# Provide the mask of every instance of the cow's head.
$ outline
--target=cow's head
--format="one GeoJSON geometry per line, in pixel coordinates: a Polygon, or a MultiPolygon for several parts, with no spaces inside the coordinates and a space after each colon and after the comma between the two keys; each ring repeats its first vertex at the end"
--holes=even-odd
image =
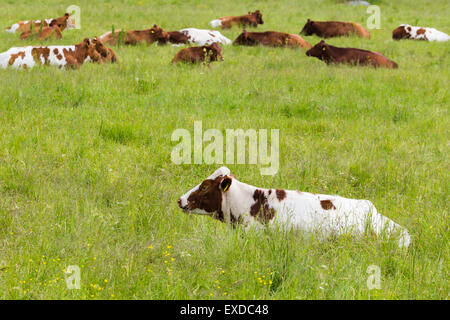
{"type": "Polygon", "coordinates": [[[262,18],[262,13],[258,10],[254,11],[256,12],[250,13],[249,11],[249,14],[253,15],[255,17],[258,24],[264,24],[264,22],[262,18]]]}
{"type": "Polygon", "coordinates": [[[149,28],[150,36],[154,41],[162,42],[160,43],[166,43],[168,40],[169,42],[170,34],[162,29],[162,28],[155,24],[150,30],[149,28]]]}
{"type": "Polygon", "coordinates": [[[316,57],[322,60],[324,57],[328,56],[329,47],[328,44],[326,44],[324,40],[322,40],[305,53],[308,56],[316,57]]]}
{"type": "Polygon", "coordinates": [[[95,46],[96,51],[102,56],[103,60],[104,61],[108,61],[113,63],[117,62],[117,57],[112,49],[107,48],[101,40],[97,37],[96,37],[91,40],[95,46]]]}
{"type": "Polygon", "coordinates": [[[408,31],[408,27],[409,27],[409,31],[411,31],[411,27],[409,26],[405,25],[401,25],[395,29],[394,30],[392,34],[392,36],[394,40],[407,39],[411,37],[410,33],[408,31]]]}
{"type": "Polygon", "coordinates": [[[314,32],[313,27],[314,21],[312,21],[309,19],[308,19],[301,32],[300,31],[300,35],[309,36],[313,34],[314,32]]]}
{"type": "Polygon", "coordinates": [[[232,185],[233,177],[230,173],[230,170],[226,167],[222,167],[218,169],[201,183],[189,191],[178,199],[178,205],[184,212],[192,214],[208,215],[213,217],[222,221],[224,220],[222,205],[225,193],[229,192],[232,185]]]}
{"type": "Polygon", "coordinates": [[[83,46],[81,47],[86,49],[86,58],[89,57],[93,62],[102,63],[103,61],[103,59],[100,53],[96,50],[96,46],[94,42],[90,39],[89,38],[85,38],[81,44],[83,46]]]}
{"type": "Polygon", "coordinates": [[[222,49],[218,43],[215,42],[208,46],[204,46],[204,50],[205,50],[210,59],[210,61],[223,61],[224,59],[222,55],[222,49]]]}
{"type": "Polygon", "coordinates": [[[249,33],[244,29],[242,33],[234,40],[233,45],[255,45],[256,43],[250,36],[249,38],[249,33]]]}

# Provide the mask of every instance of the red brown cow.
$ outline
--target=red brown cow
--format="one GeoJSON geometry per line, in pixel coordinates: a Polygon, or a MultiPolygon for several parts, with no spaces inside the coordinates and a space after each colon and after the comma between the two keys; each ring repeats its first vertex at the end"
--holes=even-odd
{"type": "Polygon", "coordinates": [[[179,31],[170,31],[168,32],[169,36],[169,40],[168,41],[173,44],[188,44],[189,42],[189,40],[188,36],[183,33],[179,31]]]}
{"type": "Polygon", "coordinates": [[[57,20],[53,20],[51,24],[49,26],[45,27],[32,34],[31,30],[27,31],[21,33],[20,38],[22,40],[32,37],[36,39],[42,40],[51,38],[52,36],[57,39],[62,39],[62,33],[60,28],[55,21],[57,20]]]}
{"type": "Polygon", "coordinates": [[[117,56],[114,51],[110,48],[106,47],[102,41],[97,37],[96,37],[92,39],[92,42],[95,46],[96,51],[101,55],[103,63],[104,62],[116,63],[118,60],[117,56]]]}
{"type": "Polygon", "coordinates": [[[208,64],[212,61],[223,61],[222,50],[220,46],[216,42],[208,46],[195,47],[185,48],[181,50],[176,54],[171,63],[180,62],[190,63],[207,62],[208,64]]]}
{"type": "Polygon", "coordinates": [[[122,34],[122,42],[127,45],[135,45],[139,43],[144,43],[151,44],[157,42],[160,44],[164,44],[168,42],[170,37],[169,33],[165,31],[160,27],[155,24],[151,29],[139,30],[132,30],[124,32],[120,30],[115,31],[114,34],[111,32],[107,32],[99,38],[105,43],[112,45],[116,45],[118,42],[121,32],[122,34]]]}
{"type": "Polygon", "coordinates": [[[310,48],[313,46],[298,35],[272,31],[260,32],[248,32],[245,30],[234,40],[233,45],[238,45],[253,46],[260,45],[276,47],[290,47],[294,48],[298,47],[305,48],[310,48]]]}
{"type": "Polygon", "coordinates": [[[353,48],[340,48],[326,44],[324,40],[322,40],[311,49],[306,52],[306,55],[318,58],[328,64],[335,63],[341,63],[357,65],[366,65],[375,67],[398,68],[398,64],[384,57],[381,53],[353,48]]]}
{"type": "Polygon", "coordinates": [[[264,24],[261,13],[258,9],[254,12],[250,12],[246,15],[238,16],[232,16],[222,17],[217,19],[210,22],[210,25],[214,28],[221,26],[222,29],[228,29],[235,25],[244,27],[248,26],[257,27],[258,24],[264,24]]]}
{"type": "Polygon", "coordinates": [[[61,17],[54,19],[47,19],[31,21],[20,21],[7,28],[5,31],[10,33],[23,32],[31,31],[30,30],[32,22],[37,33],[43,23],[43,27],[48,26],[55,20],[61,31],[66,28],[70,29],[71,28],[75,28],[75,20],[68,14],[70,13],[65,13],[65,15],[61,17]]]}
{"type": "Polygon", "coordinates": [[[316,21],[312,21],[309,19],[300,33],[300,35],[310,36],[314,34],[320,37],[325,38],[344,36],[349,36],[355,34],[361,37],[370,38],[370,33],[365,29],[358,23],[350,22],[328,21],[324,22],[316,21]]]}

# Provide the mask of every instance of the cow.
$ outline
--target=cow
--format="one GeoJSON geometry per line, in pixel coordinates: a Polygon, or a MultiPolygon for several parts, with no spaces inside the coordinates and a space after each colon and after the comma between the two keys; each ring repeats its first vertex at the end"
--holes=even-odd
{"type": "Polygon", "coordinates": [[[32,34],[30,30],[28,31],[22,32],[19,39],[23,40],[27,39],[31,37],[41,40],[48,39],[52,37],[52,36],[57,39],[62,39],[62,33],[60,28],[55,21],[57,20],[53,20],[50,24],[50,25],[46,27],[42,27],[41,30],[38,31],[32,34]]]}
{"type": "Polygon", "coordinates": [[[228,29],[235,25],[245,27],[249,26],[252,27],[257,27],[258,24],[265,24],[262,18],[262,14],[258,9],[254,12],[250,12],[246,15],[238,16],[232,16],[222,17],[217,19],[210,22],[210,25],[214,28],[221,26],[222,29],[228,29]]]}
{"type": "Polygon", "coordinates": [[[259,32],[248,32],[244,29],[243,32],[234,40],[233,45],[237,45],[254,46],[259,45],[277,47],[285,47],[298,48],[298,47],[310,49],[313,46],[305,40],[300,36],[295,34],[291,34],[273,31],[259,32]]]}
{"type": "Polygon", "coordinates": [[[189,39],[187,35],[179,31],[169,31],[169,40],[168,40],[171,44],[178,45],[185,44],[189,44],[189,39]]]}
{"type": "Polygon", "coordinates": [[[104,60],[101,55],[96,49],[96,45],[90,38],[85,38],[81,43],[73,45],[59,46],[37,46],[15,47],[11,48],[7,51],[0,54],[0,67],[4,68],[11,67],[18,69],[21,68],[25,69],[32,68],[36,65],[50,65],[62,68],[78,68],[85,62],[93,61],[101,64],[104,60]]]}
{"type": "Polygon", "coordinates": [[[320,37],[325,38],[344,36],[357,35],[364,38],[370,38],[370,33],[365,29],[358,23],[351,22],[329,21],[322,22],[318,21],[312,21],[308,19],[299,35],[310,36],[314,34],[320,37]]]}
{"type": "Polygon", "coordinates": [[[178,31],[187,37],[189,44],[194,45],[202,46],[209,45],[216,42],[225,45],[230,44],[233,42],[221,34],[220,32],[211,30],[191,28],[186,28],[178,31]]]}
{"type": "Polygon", "coordinates": [[[101,55],[102,59],[103,62],[107,62],[114,63],[118,62],[118,60],[117,56],[114,51],[110,48],[106,47],[102,41],[97,37],[96,37],[92,39],[92,41],[95,46],[96,51],[101,55]]]}
{"type": "Polygon", "coordinates": [[[384,57],[381,53],[353,48],[342,48],[333,46],[328,44],[323,40],[322,40],[312,48],[306,52],[306,55],[318,58],[328,64],[335,63],[343,63],[357,65],[366,65],[374,67],[398,68],[398,64],[384,57]]]}
{"type": "Polygon", "coordinates": [[[35,30],[38,31],[43,23],[43,27],[48,26],[54,21],[58,25],[61,30],[67,29],[71,29],[76,27],[75,21],[69,13],[65,13],[65,15],[61,17],[54,19],[53,18],[49,19],[38,20],[32,21],[20,21],[7,28],[5,31],[10,33],[23,32],[30,31],[31,27],[31,24],[33,24],[35,30]]]}
{"type": "Polygon", "coordinates": [[[108,32],[99,37],[103,42],[112,45],[117,45],[119,38],[122,37],[121,40],[125,45],[135,45],[140,43],[144,43],[151,44],[156,42],[159,44],[166,44],[169,40],[169,33],[163,30],[162,28],[155,24],[152,28],[148,29],[140,30],[134,30],[124,31],[118,30],[114,31],[114,35],[112,32],[108,32]]]}
{"type": "Polygon", "coordinates": [[[247,230],[253,227],[260,228],[265,225],[280,226],[285,230],[293,229],[307,233],[317,233],[321,239],[347,234],[362,235],[372,231],[378,236],[398,237],[398,246],[403,247],[408,247],[411,240],[407,230],[390,219],[378,213],[372,202],[368,200],[350,199],[335,195],[316,194],[294,190],[272,189],[264,189],[240,182],[232,175],[227,167],[221,167],[199,184],[178,199],[178,205],[185,213],[205,215],[235,226],[242,225],[247,230]]]}
{"type": "Polygon", "coordinates": [[[431,41],[444,42],[450,40],[450,36],[443,32],[439,31],[434,28],[421,27],[413,26],[406,24],[401,24],[400,26],[393,30],[392,36],[394,40],[408,39],[417,40],[431,41]]]}
{"type": "Polygon", "coordinates": [[[219,44],[215,43],[208,46],[196,47],[185,48],[181,50],[176,54],[171,63],[179,62],[192,63],[206,62],[208,64],[213,61],[223,61],[222,50],[219,44]]]}

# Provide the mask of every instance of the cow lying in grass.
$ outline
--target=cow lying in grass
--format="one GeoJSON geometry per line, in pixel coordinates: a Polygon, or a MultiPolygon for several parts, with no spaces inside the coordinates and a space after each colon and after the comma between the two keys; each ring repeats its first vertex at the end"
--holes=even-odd
{"type": "Polygon", "coordinates": [[[328,64],[335,63],[341,63],[357,65],[366,65],[375,67],[398,68],[398,64],[385,57],[380,53],[354,48],[340,48],[326,44],[324,40],[322,40],[311,49],[306,52],[306,55],[318,58],[328,64]]]}
{"type": "Polygon", "coordinates": [[[102,58],[102,62],[116,63],[118,60],[117,56],[114,51],[110,48],[106,47],[102,41],[97,37],[96,37],[92,39],[92,41],[95,46],[96,51],[100,54],[102,58]]]}
{"type": "Polygon", "coordinates": [[[206,62],[208,64],[213,61],[223,61],[222,51],[221,47],[216,42],[208,46],[196,47],[185,48],[181,50],[176,54],[171,63],[179,62],[192,63],[206,62]]]}
{"type": "Polygon", "coordinates": [[[5,52],[0,53],[0,67],[4,68],[11,67],[18,69],[21,68],[25,69],[32,68],[36,65],[50,65],[62,68],[78,68],[84,63],[90,61],[100,63],[108,61],[106,56],[104,57],[97,51],[96,47],[100,48],[105,46],[86,37],[81,43],[75,45],[57,46],[38,46],[14,47],[5,52]]]}
{"type": "Polygon", "coordinates": [[[61,17],[54,19],[47,19],[31,21],[20,21],[7,28],[5,31],[12,33],[21,32],[25,32],[30,31],[32,23],[35,30],[38,31],[43,23],[43,27],[49,26],[54,20],[61,30],[75,28],[75,20],[68,14],[70,13],[65,13],[65,15],[61,17]]]}
{"type": "Polygon", "coordinates": [[[310,48],[313,46],[298,35],[272,31],[260,32],[248,32],[244,29],[243,32],[234,40],[233,45],[237,45],[254,46],[259,45],[277,47],[288,47],[295,48],[299,47],[304,48],[310,48]]]}
{"type": "Polygon", "coordinates": [[[258,226],[277,223],[287,229],[295,229],[310,233],[317,232],[321,237],[336,236],[347,234],[361,235],[372,230],[376,235],[399,236],[398,245],[406,248],[410,243],[410,237],[407,230],[386,217],[378,213],[373,204],[367,200],[348,199],[338,196],[326,195],[279,189],[262,189],[238,181],[226,167],[221,167],[205,180],[178,199],[178,204],[185,212],[194,214],[207,215],[226,223],[241,224],[248,228],[254,225],[258,226]]]}
{"type": "Polygon", "coordinates": [[[450,36],[445,33],[432,28],[417,27],[405,24],[402,24],[394,30],[392,36],[394,40],[409,39],[416,40],[433,41],[444,42],[450,40],[450,36]]]}
{"type": "Polygon", "coordinates": [[[308,18],[307,22],[300,33],[300,35],[309,36],[314,34],[320,37],[325,38],[344,36],[357,35],[366,38],[370,38],[370,33],[365,29],[358,23],[350,22],[328,21],[324,22],[312,21],[308,18]]]}
{"type": "Polygon", "coordinates": [[[223,29],[228,29],[235,25],[244,27],[248,26],[255,27],[259,24],[264,24],[261,13],[258,9],[254,12],[250,12],[246,15],[238,16],[232,16],[222,17],[217,19],[210,22],[210,25],[214,28],[220,27],[223,29]]]}
{"type": "Polygon", "coordinates": [[[42,27],[41,30],[36,31],[38,32],[31,33],[31,31],[28,31],[21,33],[20,38],[22,41],[31,37],[35,39],[43,40],[48,39],[52,37],[58,39],[62,39],[62,34],[61,30],[57,24],[56,25],[55,20],[53,20],[50,24],[50,25],[46,27],[42,27]]]}
{"type": "Polygon", "coordinates": [[[156,42],[160,44],[166,44],[169,40],[169,34],[160,27],[155,24],[152,28],[143,30],[133,30],[125,31],[117,30],[113,32],[107,32],[99,38],[105,43],[112,45],[116,45],[121,37],[121,43],[128,45],[135,45],[140,43],[144,43],[151,44],[156,42]]]}
{"type": "Polygon", "coordinates": [[[233,42],[221,34],[220,32],[211,30],[191,28],[186,28],[178,31],[186,36],[189,44],[201,46],[210,45],[214,43],[219,43],[225,45],[230,44],[233,42]]]}

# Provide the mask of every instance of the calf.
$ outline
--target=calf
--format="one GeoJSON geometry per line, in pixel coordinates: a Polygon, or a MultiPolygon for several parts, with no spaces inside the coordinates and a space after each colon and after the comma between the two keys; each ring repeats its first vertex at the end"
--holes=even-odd
{"type": "Polygon", "coordinates": [[[232,44],[231,40],[222,35],[220,32],[216,31],[202,29],[190,28],[179,30],[179,32],[186,36],[190,44],[202,46],[209,45],[213,43],[228,44],[232,44]]]}
{"type": "Polygon", "coordinates": [[[248,26],[257,27],[258,24],[264,24],[261,12],[258,10],[252,13],[250,11],[247,15],[237,16],[232,16],[222,17],[217,19],[210,22],[210,25],[214,28],[221,26],[222,29],[228,29],[235,25],[244,27],[248,26]]]}
{"type": "Polygon", "coordinates": [[[342,63],[358,65],[367,65],[375,67],[398,68],[398,64],[384,57],[381,53],[353,48],[340,48],[326,44],[324,40],[322,40],[311,49],[306,52],[306,55],[318,58],[328,64],[333,63],[342,63]]]}
{"type": "Polygon", "coordinates": [[[178,199],[178,204],[185,212],[194,214],[207,215],[224,222],[235,224],[243,224],[247,229],[253,225],[278,224],[287,229],[296,229],[308,233],[317,231],[322,238],[334,235],[351,234],[359,235],[371,230],[378,235],[399,236],[398,244],[402,247],[409,247],[410,237],[407,230],[386,217],[378,213],[373,204],[367,200],[348,199],[338,196],[326,195],[279,189],[262,189],[238,181],[226,167],[221,167],[205,180],[178,199]]]}
{"type": "Polygon", "coordinates": [[[50,25],[46,27],[42,27],[42,29],[32,34],[30,30],[21,33],[20,38],[22,40],[32,37],[41,40],[48,39],[52,37],[52,36],[57,39],[62,39],[62,34],[61,30],[57,24],[54,22],[57,20],[53,20],[50,24],[50,25]]]}
{"type": "MultiPolygon", "coordinates": [[[[160,44],[166,44],[170,37],[169,33],[165,31],[160,27],[155,24],[152,28],[143,30],[132,30],[123,32],[123,37],[121,40],[124,44],[129,45],[135,45],[139,43],[144,43],[151,44],[157,42],[160,44]]],[[[122,32],[121,30],[118,30],[113,33],[112,32],[108,32],[101,36],[100,35],[100,40],[108,44],[112,45],[116,45],[122,32]]]]}
{"type": "Polygon", "coordinates": [[[260,45],[278,47],[290,47],[295,48],[299,47],[304,48],[310,48],[313,46],[298,35],[279,32],[272,31],[260,32],[248,32],[245,30],[234,40],[233,45],[240,45],[253,46],[260,45]]]}
{"type": "Polygon", "coordinates": [[[4,68],[11,67],[18,69],[21,68],[33,68],[36,64],[56,66],[60,68],[77,68],[85,62],[93,61],[99,63],[103,62],[102,56],[98,52],[95,47],[95,43],[88,38],[86,38],[80,43],[75,45],[61,46],[38,46],[14,47],[5,52],[0,53],[0,67],[4,68]]]}
{"type": "Polygon", "coordinates": [[[70,13],[65,13],[65,15],[59,18],[53,19],[47,19],[31,21],[20,21],[7,28],[5,31],[10,33],[23,32],[30,31],[32,23],[36,31],[40,29],[42,23],[43,27],[48,26],[54,21],[58,25],[61,30],[75,28],[75,20],[68,14],[70,13]]]}
{"type": "Polygon", "coordinates": [[[312,21],[308,19],[300,34],[301,35],[309,36],[315,34],[320,37],[325,38],[344,36],[349,36],[355,34],[361,37],[370,38],[370,33],[365,29],[358,23],[350,22],[328,21],[324,22],[312,21]]]}
{"type": "Polygon", "coordinates": [[[405,24],[402,24],[394,30],[392,36],[394,40],[409,39],[416,40],[433,41],[444,42],[450,40],[450,36],[445,33],[432,28],[417,27],[405,24]]]}
{"type": "Polygon", "coordinates": [[[181,50],[176,54],[171,63],[179,62],[192,63],[204,62],[205,60],[208,64],[212,61],[223,61],[222,51],[220,46],[216,42],[208,46],[196,47],[185,48],[181,50]]]}

